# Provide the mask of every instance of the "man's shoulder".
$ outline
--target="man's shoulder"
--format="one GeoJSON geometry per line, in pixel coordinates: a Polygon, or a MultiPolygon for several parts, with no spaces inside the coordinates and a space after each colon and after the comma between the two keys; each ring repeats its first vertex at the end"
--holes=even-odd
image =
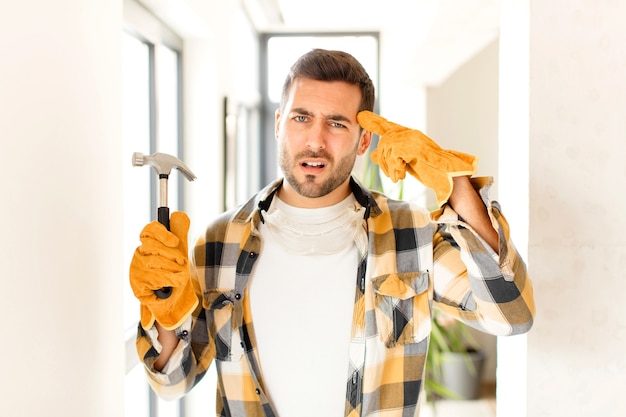
{"type": "Polygon", "coordinates": [[[217,241],[223,241],[227,229],[246,227],[256,219],[259,215],[259,210],[264,204],[268,204],[276,190],[283,181],[274,181],[252,196],[246,201],[226,210],[211,220],[207,225],[205,229],[206,236],[213,236],[210,240],[217,241]]]}
{"type": "Polygon", "coordinates": [[[373,197],[378,206],[384,207],[383,211],[398,212],[408,212],[421,213],[427,215],[429,213],[426,208],[421,205],[417,202],[412,200],[406,200],[393,198],[381,192],[371,191],[373,197]]]}

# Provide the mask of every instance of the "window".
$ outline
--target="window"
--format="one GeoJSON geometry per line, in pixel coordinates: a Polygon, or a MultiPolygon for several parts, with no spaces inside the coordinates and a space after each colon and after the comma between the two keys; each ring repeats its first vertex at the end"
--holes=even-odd
{"type": "MultiPolygon", "coordinates": [[[[182,40],[134,1],[126,0],[125,5],[125,19],[127,26],[122,33],[122,120],[124,184],[124,262],[127,270],[136,247],[139,243],[138,234],[143,226],[156,217],[156,209],[158,198],[157,179],[152,167],[133,167],[131,162],[134,151],[149,154],[160,152],[178,156],[182,151],[180,57],[182,40]]],[[[124,326],[126,338],[125,416],[134,417],[184,417],[184,407],[182,402],[166,402],[158,399],[149,387],[142,366],[137,357],[135,346],[136,329],[139,318],[139,305],[126,278],[124,300],[124,326]]],[[[168,183],[168,205],[172,211],[183,209],[179,175],[172,175],[168,183]]]]}
{"type": "Polygon", "coordinates": [[[276,178],[280,174],[276,157],[276,145],[274,139],[274,112],[278,108],[283,82],[292,64],[303,54],[315,48],[342,50],[351,54],[360,61],[370,76],[378,92],[379,54],[379,40],[378,33],[367,32],[365,33],[287,33],[265,34],[261,37],[261,92],[263,99],[263,129],[265,141],[259,148],[263,151],[261,173],[262,179],[261,183],[265,184],[276,178]]]}

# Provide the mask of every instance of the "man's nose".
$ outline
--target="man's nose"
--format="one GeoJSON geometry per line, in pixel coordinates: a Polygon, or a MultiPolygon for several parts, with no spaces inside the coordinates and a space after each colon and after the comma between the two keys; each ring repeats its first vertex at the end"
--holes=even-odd
{"type": "Polygon", "coordinates": [[[306,146],[311,149],[325,149],[324,123],[312,123],[310,128],[307,132],[306,142],[306,146]]]}

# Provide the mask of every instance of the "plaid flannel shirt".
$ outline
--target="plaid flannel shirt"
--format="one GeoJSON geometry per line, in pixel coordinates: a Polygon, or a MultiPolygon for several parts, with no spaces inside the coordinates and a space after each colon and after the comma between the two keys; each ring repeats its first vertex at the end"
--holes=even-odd
{"type": "MultiPolygon", "coordinates": [[[[488,182],[481,178],[472,180],[487,205],[492,222],[500,235],[499,256],[490,248],[447,206],[430,214],[404,201],[396,201],[365,189],[353,179],[350,184],[357,200],[364,208],[369,240],[367,252],[362,254],[355,275],[355,299],[349,363],[346,367],[346,396],[344,416],[417,416],[433,310],[438,307],[478,329],[497,335],[520,334],[530,329],[535,314],[532,288],[525,265],[510,242],[508,224],[502,215],[498,204],[487,200],[488,182]]],[[[282,182],[278,181],[260,192],[244,205],[219,217],[196,243],[193,255],[192,279],[201,303],[187,325],[177,331],[182,342],[162,373],[155,372],[152,367],[159,350],[155,337],[139,326],[138,351],[145,364],[151,385],[163,398],[175,398],[184,394],[200,380],[214,360],[218,375],[217,415],[239,417],[276,416],[264,388],[247,292],[250,275],[261,248],[258,226],[262,220],[261,209],[266,210],[282,182]]]]}

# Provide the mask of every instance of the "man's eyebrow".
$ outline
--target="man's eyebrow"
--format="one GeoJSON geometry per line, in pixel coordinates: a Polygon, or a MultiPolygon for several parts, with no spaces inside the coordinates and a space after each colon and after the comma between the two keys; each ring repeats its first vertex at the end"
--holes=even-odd
{"type": "MultiPolygon", "coordinates": [[[[327,120],[339,121],[341,122],[352,123],[351,119],[341,114],[331,114],[323,116],[327,120]]],[[[308,116],[313,116],[316,115],[312,112],[304,108],[293,108],[290,113],[293,113],[308,116]]]]}
{"type": "Polygon", "coordinates": [[[332,120],[336,121],[345,122],[351,123],[353,121],[347,117],[343,115],[339,114],[331,114],[324,117],[328,120],[332,120]]]}
{"type": "Polygon", "coordinates": [[[311,116],[314,114],[304,108],[293,108],[291,111],[291,113],[295,113],[303,115],[311,116]]]}

